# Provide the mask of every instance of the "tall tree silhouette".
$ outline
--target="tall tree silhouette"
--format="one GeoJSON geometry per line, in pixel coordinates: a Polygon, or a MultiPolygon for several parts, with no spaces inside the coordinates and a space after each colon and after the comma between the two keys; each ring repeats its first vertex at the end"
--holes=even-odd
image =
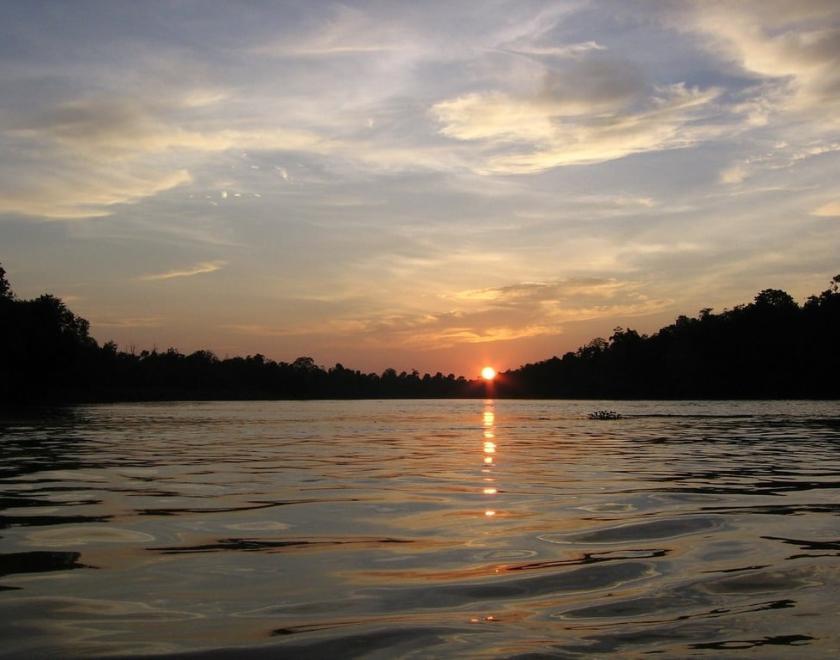
{"type": "MultiPolygon", "coordinates": [[[[751,303],[717,313],[706,307],[695,317],[681,316],[649,337],[632,329],[616,328],[608,339],[595,338],[575,351],[499,374],[493,395],[503,397],[646,398],[840,397],[840,351],[836,350],[840,328],[840,274],[831,280],[829,288],[799,304],[786,292],[778,289],[761,290],[751,303]]],[[[432,375],[386,369],[380,374],[364,373],[338,364],[327,370],[310,357],[300,357],[290,363],[273,361],[260,354],[222,359],[204,349],[185,355],[176,349],[124,352],[112,341],[100,347],[90,335],[88,322],[70,311],[61,300],[47,293],[30,301],[16,298],[0,265],[0,403],[173,399],[485,397],[484,382],[439,373],[432,375]]]]}
{"type": "Polygon", "coordinates": [[[12,299],[14,296],[12,292],[8,281],[6,277],[6,272],[0,264],[0,299],[12,299]]]}

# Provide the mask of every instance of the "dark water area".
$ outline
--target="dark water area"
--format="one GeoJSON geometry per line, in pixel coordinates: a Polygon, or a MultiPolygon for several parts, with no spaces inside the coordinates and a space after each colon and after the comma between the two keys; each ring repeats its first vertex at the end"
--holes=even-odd
{"type": "Polygon", "coordinates": [[[840,656],[840,403],[833,402],[434,401],[339,401],[91,405],[0,418],[0,658],[165,656],[306,658],[351,657],[673,657],[833,658],[840,656]],[[618,410],[622,419],[592,420],[586,413],[603,408],[618,410]]]}

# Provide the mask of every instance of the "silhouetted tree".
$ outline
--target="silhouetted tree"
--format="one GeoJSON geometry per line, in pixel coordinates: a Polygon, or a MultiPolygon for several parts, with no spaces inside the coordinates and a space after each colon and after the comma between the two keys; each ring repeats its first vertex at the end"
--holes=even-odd
{"type": "Polygon", "coordinates": [[[0,299],[13,299],[14,295],[12,291],[8,281],[6,277],[6,272],[0,264],[0,299]]]}
{"type": "MultiPolygon", "coordinates": [[[[541,397],[648,397],[652,398],[811,397],[840,398],[840,351],[836,350],[840,331],[840,274],[825,291],[809,297],[801,308],[786,291],[765,288],[749,303],[716,314],[709,308],[701,309],[695,318],[683,315],[650,336],[617,326],[608,340],[596,338],[574,351],[499,374],[494,390],[494,396],[541,397]]],[[[112,340],[100,347],[90,335],[88,322],[70,311],[62,301],[48,293],[32,300],[16,299],[0,266],[0,402],[82,401],[167,399],[258,398],[485,397],[486,384],[439,372],[433,375],[386,369],[380,375],[351,370],[339,363],[329,370],[318,366],[312,357],[299,357],[291,363],[275,362],[260,354],[221,359],[206,349],[186,355],[174,348],[123,352],[112,340]]]]}
{"type": "Polygon", "coordinates": [[[758,294],[752,303],[714,314],[710,308],[701,309],[697,318],[682,316],[649,337],[617,327],[608,343],[601,339],[593,340],[573,353],[523,367],[505,374],[504,386],[499,387],[500,395],[519,395],[605,397],[621,396],[642,397],[840,397],[840,351],[834,350],[840,331],[840,276],[836,276],[826,291],[810,297],[801,308],[787,292],[767,288],[758,294]]]}

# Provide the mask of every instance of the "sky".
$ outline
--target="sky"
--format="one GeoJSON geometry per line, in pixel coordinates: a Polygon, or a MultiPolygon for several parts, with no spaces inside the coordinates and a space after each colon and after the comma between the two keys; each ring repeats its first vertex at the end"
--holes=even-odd
{"type": "Polygon", "coordinates": [[[211,349],[221,357],[259,353],[284,362],[306,354],[319,363],[376,371],[389,367],[475,376],[485,363],[502,370],[567,352],[620,326],[650,333],[680,315],[748,303],[761,288],[782,288],[801,301],[840,271],[840,5],[836,0],[634,1],[215,2],[208,0],[117,2],[6,0],[0,3],[0,260],[20,298],[52,292],[88,321],[98,341],[114,340],[124,349],[211,349]]]}

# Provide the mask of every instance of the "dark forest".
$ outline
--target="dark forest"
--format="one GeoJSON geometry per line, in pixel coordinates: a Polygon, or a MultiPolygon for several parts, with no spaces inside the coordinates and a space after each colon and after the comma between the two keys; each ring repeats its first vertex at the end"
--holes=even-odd
{"type": "Polygon", "coordinates": [[[253,399],[502,397],[631,399],[826,398],[840,398],[840,274],[832,279],[829,288],[799,304],[783,290],[764,289],[751,302],[717,313],[705,308],[695,317],[682,316],[649,336],[618,327],[608,339],[597,338],[573,352],[500,373],[492,384],[439,373],[432,375],[386,369],[382,374],[366,373],[341,366],[321,367],[311,357],[301,357],[290,363],[273,361],[260,354],[222,359],[207,350],[184,354],[175,349],[126,352],[110,341],[100,346],[89,334],[89,323],[72,312],[59,298],[48,294],[26,301],[15,296],[0,266],[0,399],[4,404],[164,400],[253,399]]]}

